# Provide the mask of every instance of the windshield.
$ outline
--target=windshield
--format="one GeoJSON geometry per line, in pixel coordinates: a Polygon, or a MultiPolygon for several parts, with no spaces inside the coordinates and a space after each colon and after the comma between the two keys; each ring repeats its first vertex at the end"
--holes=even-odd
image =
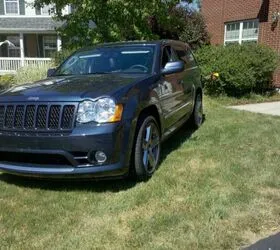
{"type": "Polygon", "coordinates": [[[56,72],[56,75],[78,75],[95,74],[118,73],[151,73],[154,59],[154,54],[155,46],[118,46],[116,47],[107,47],[97,48],[92,50],[79,52],[76,53],[70,57],[60,66],[56,72]]]}

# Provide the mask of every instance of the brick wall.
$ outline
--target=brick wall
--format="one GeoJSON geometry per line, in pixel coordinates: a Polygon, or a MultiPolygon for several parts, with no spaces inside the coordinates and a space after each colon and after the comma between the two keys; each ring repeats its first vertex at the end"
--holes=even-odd
{"type": "MultiPolygon", "coordinates": [[[[211,44],[223,44],[224,40],[224,27],[226,22],[236,21],[250,19],[259,19],[260,23],[259,38],[259,42],[267,45],[276,50],[280,55],[280,19],[277,26],[273,28],[272,21],[272,17],[273,13],[280,10],[280,0],[202,0],[202,13],[206,21],[207,27],[209,32],[211,36],[211,44]]],[[[277,87],[280,87],[280,68],[274,78],[274,82],[277,87]]]]}
{"type": "Polygon", "coordinates": [[[211,37],[211,43],[214,44],[222,44],[224,39],[224,20],[223,13],[224,1],[222,0],[203,0],[202,3],[202,13],[206,21],[207,27],[211,37]]]}
{"type": "MultiPolygon", "coordinates": [[[[280,19],[275,27],[272,22],[272,17],[273,13],[280,11],[280,0],[271,0],[269,1],[268,10],[268,17],[266,22],[261,22],[260,27],[259,41],[260,43],[265,44],[276,50],[279,54],[280,56],[280,19]]],[[[279,68],[274,77],[274,82],[277,87],[280,87],[280,68],[279,68]]]]}

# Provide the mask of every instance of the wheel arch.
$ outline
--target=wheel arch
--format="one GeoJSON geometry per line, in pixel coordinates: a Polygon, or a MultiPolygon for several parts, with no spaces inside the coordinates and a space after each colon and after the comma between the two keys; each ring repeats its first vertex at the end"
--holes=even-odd
{"type": "MultiPolygon", "coordinates": [[[[146,116],[152,115],[156,120],[158,124],[160,131],[161,135],[163,130],[162,125],[162,121],[158,108],[155,104],[152,104],[142,109],[139,113],[137,120],[137,127],[139,126],[139,121],[144,117],[148,117],[146,116]]],[[[136,130],[137,133],[137,128],[136,130]]]]}

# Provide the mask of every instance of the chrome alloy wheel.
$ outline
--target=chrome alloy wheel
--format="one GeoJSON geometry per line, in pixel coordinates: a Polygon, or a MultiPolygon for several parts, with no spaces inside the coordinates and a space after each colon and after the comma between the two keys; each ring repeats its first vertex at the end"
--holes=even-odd
{"type": "Polygon", "coordinates": [[[145,126],[143,140],[142,144],[143,158],[143,163],[144,167],[148,174],[152,174],[155,170],[158,164],[160,152],[160,135],[158,129],[155,124],[151,122],[152,123],[149,123],[145,126]]]}

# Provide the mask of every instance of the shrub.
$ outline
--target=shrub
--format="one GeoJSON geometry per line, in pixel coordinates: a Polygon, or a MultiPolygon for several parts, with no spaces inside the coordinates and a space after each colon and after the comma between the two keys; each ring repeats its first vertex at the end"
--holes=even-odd
{"type": "Polygon", "coordinates": [[[75,50],[76,49],[63,49],[55,53],[53,57],[54,63],[57,67],[59,65],[72,54],[75,50]]]}
{"type": "Polygon", "coordinates": [[[51,63],[46,65],[40,66],[26,66],[19,69],[16,74],[14,78],[14,83],[16,84],[20,84],[29,83],[42,79],[46,78],[47,74],[47,70],[53,66],[53,64],[51,63]]]}
{"type": "Polygon", "coordinates": [[[206,24],[204,19],[201,13],[197,12],[192,12],[194,13],[186,13],[184,17],[184,26],[183,30],[179,33],[179,39],[184,42],[187,42],[192,48],[193,49],[197,49],[203,45],[209,44],[210,42],[210,37],[207,31],[206,24]]]}
{"type": "Polygon", "coordinates": [[[151,28],[152,32],[156,35],[161,39],[171,39],[180,40],[189,44],[193,49],[197,49],[203,45],[209,44],[210,40],[210,37],[207,31],[206,24],[204,19],[201,13],[193,10],[187,5],[184,7],[175,7],[169,10],[168,17],[169,15],[169,22],[163,24],[158,20],[156,16],[150,17],[149,20],[149,25],[151,28]]]}
{"type": "Polygon", "coordinates": [[[242,45],[216,46],[206,46],[196,51],[196,57],[201,67],[204,85],[205,85],[205,89],[208,94],[215,95],[225,94],[231,96],[240,96],[245,95],[251,92],[261,93],[272,87],[273,74],[279,63],[279,57],[276,52],[266,46],[253,44],[246,44],[242,45]],[[211,74],[214,72],[218,72],[220,76],[216,79],[212,79],[211,74]]]}
{"type": "Polygon", "coordinates": [[[0,78],[0,90],[11,87],[14,82],[14,75],[10,74],[5,74],[7,75],[1,75],[0,78]]]}

